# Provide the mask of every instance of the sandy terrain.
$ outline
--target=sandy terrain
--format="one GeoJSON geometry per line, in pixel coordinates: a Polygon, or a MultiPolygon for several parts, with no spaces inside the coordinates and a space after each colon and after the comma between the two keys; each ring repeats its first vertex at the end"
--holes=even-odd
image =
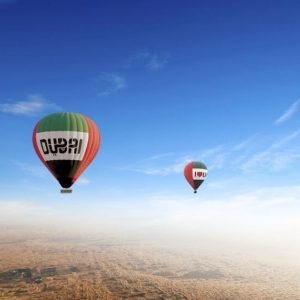
{"type": "Polygon", "coordinates": [[[300,270],[290,265],[284,267],[241,255],[215,254],[209,251],[203,251],[199,248],[175,248],[165,244],[158,245],[153,243],[134,240],[121,241],[116,239],[101,238],[42,233],[36,234],[25,232],[11,228],[1,228],[0,239],[0,299],[7,299],[179,299],[292,299],[300,299],[300,270]]]}

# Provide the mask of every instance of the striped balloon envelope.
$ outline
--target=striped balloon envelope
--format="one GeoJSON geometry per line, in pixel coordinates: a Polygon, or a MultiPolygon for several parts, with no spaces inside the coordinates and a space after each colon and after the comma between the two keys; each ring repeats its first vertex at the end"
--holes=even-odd
{"type": "MultiPolygon", "coordinates": [[[[49,115],[40,120],[36,125],[33,132],[33,146],[38,156],[43,163],[58,181],[64,189],[71,187],[72,185],[93,160],[99,149],[101,140],[99,131],[95,123],[90,119],[81,114],[65,112],[63,113],[57,113],[49,115]]],[[[68,192],[63,189],[62,192],[68,192]]]]}
{"type": "Polygon", "coordinates": [[[184,169],[184,175],[186,179],[193,189],[194,189],[194,193],[197,193],[197,190],[201,184],[202,184],[206,177],[208,172],[207,168],[205,164],[201,162],[198,162],[194,161],[196,162],[191,162],[186,165],[184,169]]]}

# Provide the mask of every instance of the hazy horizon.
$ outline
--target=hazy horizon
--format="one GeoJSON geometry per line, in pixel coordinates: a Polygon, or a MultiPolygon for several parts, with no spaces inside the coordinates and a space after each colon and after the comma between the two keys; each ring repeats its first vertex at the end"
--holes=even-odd
{"type": "Polygon", "coordinates": [[[244,251],[248,254],[258,255],[260,250],[264,258],[272,258],[280,263],[292,263],[299,267],[300,240],[298,236],[300,228],[300,223],[297,212],[300,205],[297,199],[300,190],[299,186],[284,188],[271,188],[250,193],[237,195],[225,200],[212,199],[201,199],[201,192],[196,196],[192,194],[184,198],[164,195],[132,200],[132,203],[124,202],[120,199],[108,201],[101,199],[97,202],[93,200],[74,200],[68,195],[59,195],[50,202],[17,200],[1,201],[0,222],[1,226],[10,225],[38,228],[51,231],[67,232],[90,237],[105,236],[113,239],[126,241],[132,239],[142,242],[154,242],[162,246],[175,245],[183,247],[202,248],[213,251],[227,252],[244,251]]]}

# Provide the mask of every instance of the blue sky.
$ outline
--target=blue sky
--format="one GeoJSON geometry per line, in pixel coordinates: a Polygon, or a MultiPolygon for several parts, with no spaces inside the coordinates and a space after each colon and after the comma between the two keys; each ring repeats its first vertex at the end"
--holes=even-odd
{"type": "Polygon", "coordinates": [[[181,197],[196,199],[182,175],[183,166],[190,160],[201,160],[207,164],[209,172],[206,182],[201,186],[197,199],[231,199],[237,195],[280,187],[285,191],[299,186],[300,146],[299,54],[300,50],[299,25],[299,1],[108,1],[0,0],[0,119],[2,131],[0,172],[1,200],[22,199],[49,202],[64,199],[59,193],[59,186],[38,159],[32,147],[31,138],[33,127],[46,114],[59,111],[80,112],[93,119],[101,130],[102,144],[99,154],[74,187],[74,193],[69,199],[96,202],[114,201],[127,203],[139,202],[152,197],[181,197]]]}

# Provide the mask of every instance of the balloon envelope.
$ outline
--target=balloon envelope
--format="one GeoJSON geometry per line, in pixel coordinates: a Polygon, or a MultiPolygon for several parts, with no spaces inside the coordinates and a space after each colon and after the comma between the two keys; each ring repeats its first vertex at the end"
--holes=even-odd
{"type": "Polygon", "coordinates": [[[40,120],[35,127],[33,133],[33,146],[39,158],[54,176],[63,188],[69,188],[78,178],[93,160],[99,149],[101,140],[99,131],[95,123],[88,118],[80,114],[67,112],[65,113],[57,113],[49,115],[40,120]]]}
{"type": "Polygon", "coordinates": [[[208,172],[205,164],[201,162],[191,162],[187,164],[184,169],[184,175],[186,179],[193,189],[194,189],[194,193],[196,193],[198,188],[202,184],[206,177],[208,172]]]}

